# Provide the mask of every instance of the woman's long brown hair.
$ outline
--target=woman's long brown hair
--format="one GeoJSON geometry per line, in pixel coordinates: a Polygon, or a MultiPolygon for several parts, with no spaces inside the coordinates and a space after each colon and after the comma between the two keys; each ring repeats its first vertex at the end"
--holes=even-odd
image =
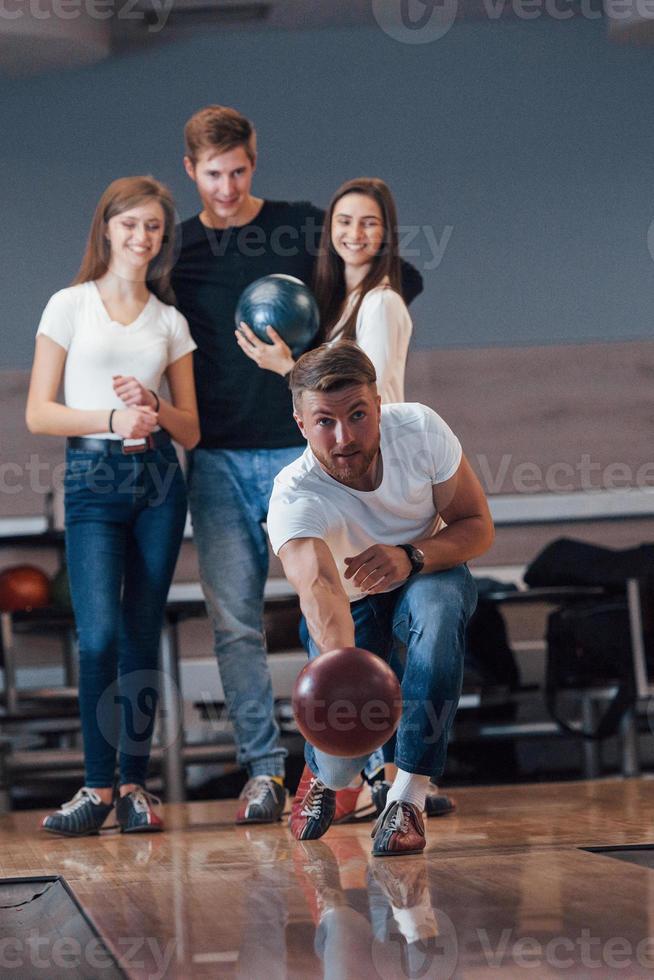
{"type": "Polygon", "coordinates": [[[160,251],[149,264],[146,276],[146,285],[162,302],[172,305],[176,302],[170,281],[170,276],[174,261],[175,233],[175,210],[172,196],[167,187],[150,176],[137,176],[117,179],[108,186],[97,205],[92,221],[86,248],[81,265],[73,284],[78,284],[99,279],[107,272],[110,260],[110,246],[106,233],[106,225],[111,218],[143,203],[153,200],[160,204],[164,213],[164,232],[160,251]]]}
{"type": "Polygon", "coordinates": [[[401,291],[401,278],[397,234],[397,216],[394,200],[388,186],[381,179],[364,177],[347,181],[335,193],[328,207],[322,231],[314,281],[314,292],[320,309],[322,341],[330,340],[341,314],[346,297],[344,263],[333,247],[331,233],[332,219],[336,205],[346,194],[357,193],[369,197],[377,203],[382,215],[384,234],[382,244],[358,290],[357,299],[339,334],[340,339],[354,340],[356,336],[356,320],[362,302],[367,292],[379,285],[386,276],[389,280],[390,285],[397,293],[401,291]]]}

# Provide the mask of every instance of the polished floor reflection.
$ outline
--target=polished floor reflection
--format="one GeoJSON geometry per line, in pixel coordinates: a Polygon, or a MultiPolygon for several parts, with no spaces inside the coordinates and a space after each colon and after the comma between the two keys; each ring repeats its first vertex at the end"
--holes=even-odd
{"type": "MultiPolygon", "coordinates": [[[[297,843],[284,825],[243,828],[232,824],[237,802],[196,803],[166,807],[167,833],[129,838],[113,832],[79,840],[49,837],[37,831],[39,815],[31,812],[0,817],[0,872],[3,877],[62,874],[130,978],[203,978],[377,980],[463,977],[645,977],[654,975],[654,870],[581,848],[654,842],[654,779],[464,789],[455,792],[457,812],[428,822],[428,845],[424,856],[382,859],[370,857],[370,823],[333,827],[320,842],[297,843]]],[[[51,967],[36,969],[33,957],[36,944],[0,950],[0,976],[58,976],[61,951],[43,942],[38,947],[39,962],[51,967]]],[[[83,969],[88,950],[69,948],[69,966],[76,954],[83,969]]]]}

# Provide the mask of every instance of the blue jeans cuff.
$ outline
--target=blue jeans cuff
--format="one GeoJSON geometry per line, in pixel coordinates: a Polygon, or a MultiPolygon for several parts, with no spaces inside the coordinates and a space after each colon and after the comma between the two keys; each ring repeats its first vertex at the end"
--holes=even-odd
{"type": "Polygon", "coordinates": [[[254,760],[248,763],[247,767],[250,777],[265,775],[285,777],[285,762],[286,750],[282,752],[254,760]]]}

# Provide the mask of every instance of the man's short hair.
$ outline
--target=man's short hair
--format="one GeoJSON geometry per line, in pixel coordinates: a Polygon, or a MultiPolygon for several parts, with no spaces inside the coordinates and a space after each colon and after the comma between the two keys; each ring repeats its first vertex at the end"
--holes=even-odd
{"type": "Polygon", "coordinates": [[[299,411],[303,391],[328,392],[335,391],[351,385],[374,385],[377,379],[373,363],[357,344],[351,341],[343,341],[333,344],[325,344],[302,355],[295,364],[290,374],[289,381],[295,410],[299,411]]]}
{"type": "Polygon", "coordinates": [[[239,112],[233,108],[217,105],[211,105],[196,112],[187,122],[184,131],[186,152],[189,158],[195,163],[203,150],[211,148],[218,153],[227,152],[239,146],[243,147],[251,162],[255,163],[256,153],[256,132],[251,122],[239,112]]]}

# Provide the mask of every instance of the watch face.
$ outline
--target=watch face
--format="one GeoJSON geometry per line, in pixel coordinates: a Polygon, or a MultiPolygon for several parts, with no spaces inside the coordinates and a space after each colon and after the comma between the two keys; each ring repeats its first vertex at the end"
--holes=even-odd
{"type": "Polygon", "coordinates": [[[420,562],[424,564],[425,558],[424,552],[421,549],[414,547],[413,552],[414,550],[414,557],[420,562]]]}

